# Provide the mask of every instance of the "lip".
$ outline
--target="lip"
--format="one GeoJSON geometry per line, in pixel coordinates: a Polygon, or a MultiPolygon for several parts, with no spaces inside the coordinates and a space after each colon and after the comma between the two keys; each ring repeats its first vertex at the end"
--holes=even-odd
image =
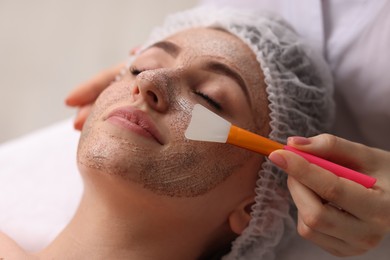
{"type": "Polygon", "coordinates": [[[163,139],[161,134],[153,122],[150,118],[147,113],[138,109],[128,106],[130,107],[124,107],[116,109],[109,113],[108,115],[104,120],[108,121],[113,124],[117,125],[129,131],[134,132],[140,135],[149,139],[152,139],[157,142],[161,145],[164,145],[163,139]]]}

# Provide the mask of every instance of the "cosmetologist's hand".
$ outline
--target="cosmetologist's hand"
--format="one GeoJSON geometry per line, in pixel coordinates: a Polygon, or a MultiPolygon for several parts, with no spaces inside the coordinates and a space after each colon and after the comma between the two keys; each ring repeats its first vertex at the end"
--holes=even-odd
{"type": "Polygon", "coordinates": [[[69,94],[65,100],[65,102],[68,106],[75,107],[79,109],[74,121],[74,129],[81,130],[87,117],[90,114],[91,108],[93,104],[99,95],[111,82],[115,80],[115,77],[119,74],[121,69],[125,66],[124,63],[122,63],[111,68],[104,70],[93,77],[89,80],[84,83],[79,85],[69,94]]]}
{"type": "Polygon", "coordinates": [[[390,231],[390,152],[369,147],[327,134],[323,134],[311,138],[295,137],[289,137],[288,145],[377,178],[375,185],[370,190],[352,181],[337,176],[307,161],[294,153],[283,150],[278,150],[269,155],[269,159],[288,173],[288,186],[298,210],[298,233],[304,238],[311,241],[332,254],[338,256],[349,256],[362,254],[377,246],[390,231]]]}

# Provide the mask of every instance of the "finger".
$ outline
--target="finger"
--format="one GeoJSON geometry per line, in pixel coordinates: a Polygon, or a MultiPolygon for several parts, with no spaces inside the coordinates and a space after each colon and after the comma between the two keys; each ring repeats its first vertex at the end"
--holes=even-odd
{"type": "Polygon", "coordinates": [[[299,214],[304,224],[312,230],[341,240],[357,248],[367,250],[376,246],[382,239],[384,232],[373,227],[369,224],[360,220],[330,204],[323,204],[322,200],[315,193],[293,178],[289,177],[288,182],[288,186],[294,201],[298,209],[299,214]]]}
{"type": "Polygon", "coordinates": [[[65,103],[70,106],[80,106],[94,102],[99,95],[115,78],[120,72],[120,71],[124,66],[123,62],[121,64],[103,71],[92,78],[86,82],[76,87],[65,99],[65,103]]]}
{"type": "Polygon", "coordinates": [[[372,169],[368,169],[371,165],[375,166],[377,159],[377,149],[371,148],[358,143],[356,143],[328,134],[322,134],[311,138],[297,137],[290,137],[288,140],[288,144],[300,150],[305,151],[323,158],[353,169],[365,172],[365,173],[372,172],[372,169]]]}
{"type": "Polygon", "coordinates": [[[91,111],[92,107],[92,105],[86,105],[82,107],[81,107],[78,112],[75,119],[74,120],[74,128],[77,130],[81,131],[85,122],[91,111]]]}
{"type": "MultiPolygon", "coordinates": [[[[345,237],[339,236],[337,230],[345,230],[345,226],[340,226],[341,221],[345,222],[345,218],[340,212],[338,217],[335,208],[327,206],[320,197],[311,190],[292,177],[289,176],[288,181],[288,187],[302,220],[310,229],[326,234],[330,236],[338,237],[340,239],[345,237]]],[[[351,219],[354,223],[357,219],[351,219]]]]}
{"type": "Polygon", "coordinates": [[[305,239],[310,241],[323,249],[336,256],[342,257],[349,256],[360,255],[367,251],[367,250],[360,248],[354,247],[342,240],[319,232],[312,229],[303,222],[300,215],[298,213],[298,219],[297,230],[300,236],[301,236],[305,239]]]}
{"type": "Polygon", "coordinates": [[[300,156],[288,151],[282,150],[278,150],[270,154],[269,159],[284,170],[285,172],[310,189],[323,199],[340,207],[351,214],[360,219],[371,220],[370,212],[374,212],[376,203],[372,202],[378,197],[376,190],[371,189],[367,189],[361,185],[337,176],[330,172],[316,165],[310,163],[300,156]]]}

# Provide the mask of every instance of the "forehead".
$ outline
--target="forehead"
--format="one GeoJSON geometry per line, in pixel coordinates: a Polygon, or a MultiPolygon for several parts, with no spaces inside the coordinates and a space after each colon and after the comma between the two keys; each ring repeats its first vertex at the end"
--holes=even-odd
{"type": "Polygon", "coordinates": [[[249,48],[244,42],[235,36],[227,32],[220,29],[208,28],[193,28],[177,33],[167,39],[173,41],[182,47],[183,51],[188,55],[201,55],[218,57],[226,59],[226,61],[237,66],[243,65],[252,66],[257,63],[252,51],[249,48]]]}

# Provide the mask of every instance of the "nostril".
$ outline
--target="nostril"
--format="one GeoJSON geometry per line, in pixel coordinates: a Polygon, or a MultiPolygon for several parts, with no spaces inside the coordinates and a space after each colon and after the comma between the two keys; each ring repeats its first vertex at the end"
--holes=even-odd
{"type": "Polygon", "coordinates": [[[169,103],[168,96],[164,87],[165,84],[163,85],[158,82],[153,81],[143,77],[139,77],[138,87],[139,95],[133,95],[140,100],[143,100],[150,108],[159,112],[166,112],[169,107],[169,103]]]}
{"type": "Polygon", "coordinates": [[[140,90],[138,86],[134,86],[132,90],[132,93],[136,95],[138,95],[140,92],[140,90]]]}
{"type": "Polygon", "coordinates": [[[152,91],[148,90],[147,93],[148,96],[151,97],[154,103],[158,103],[158,98],[156,94],[152,91]]]}

